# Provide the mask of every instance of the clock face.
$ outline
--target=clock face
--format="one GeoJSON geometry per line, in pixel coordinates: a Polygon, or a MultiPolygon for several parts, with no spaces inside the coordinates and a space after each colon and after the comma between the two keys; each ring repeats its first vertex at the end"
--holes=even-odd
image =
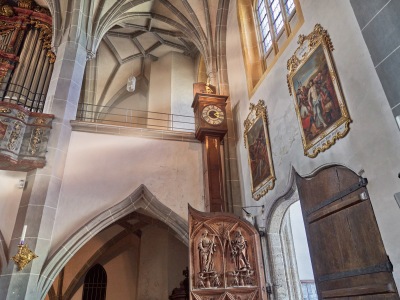
{"type": "Polygon", "coordinates": [[[202,111],[202,118],[208,123],[212,125],[219,125],[224,121],[225,115],[224,117],[224,113],[220,108],[215,105],[208,105],[204,107],[202,111]]]}

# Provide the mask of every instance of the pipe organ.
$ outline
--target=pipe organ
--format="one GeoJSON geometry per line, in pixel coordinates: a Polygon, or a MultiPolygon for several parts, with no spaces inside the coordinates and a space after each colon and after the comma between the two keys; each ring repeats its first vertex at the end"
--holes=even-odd
{"type": "Polygon", "coordinates": [[[50,12],[45,8],[39,6],[32,0],[18,0],[16,6],[12,6],[4,0],[0,0],[0,169],[11,170],[28,171],[45,165],[45,156],[53,115],[43,113],[45,100],[51,77],[56,56],[51,49],[52,29],[52,18],[50,12]]]}

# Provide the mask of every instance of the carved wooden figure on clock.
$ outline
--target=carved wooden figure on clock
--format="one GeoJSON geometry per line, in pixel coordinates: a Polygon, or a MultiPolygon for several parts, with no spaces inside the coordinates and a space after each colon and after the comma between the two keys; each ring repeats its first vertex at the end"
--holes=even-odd
{"type": "Polygon", "coordinates": [[[221,156],[221,143],[227,131],[227,126],[225,106],[228,96],[215,94],[215,87],[204,83],[194,83],[194,100],[192,104],[195,116],[195,135],[197,139],[203,143],[203,156],[204,178],[205,188],[206,210],[212,212],[218,212],[225,211],[225,206],[223,180],[223,168],[221,156]]]}

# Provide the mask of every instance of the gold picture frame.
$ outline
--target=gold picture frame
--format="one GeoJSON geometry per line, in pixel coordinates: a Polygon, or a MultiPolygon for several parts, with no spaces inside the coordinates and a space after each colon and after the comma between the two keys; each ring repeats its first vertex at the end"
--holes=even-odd
{"type": "Polygon", "coordinates": [[[250,110],[249,114],[244,122],[244,138],[245,146],[248,151],[248,159],[250,172],[252,197],[256,200],[258,200],[274,188],[276,178],[275,177],[268,128],[268,122],[267,111],[263,100],[259,100],[258,105],[250,104],[250,110]]]}
{"type": "Polygon", "coordinates": [[[339,80],[332,56],[333,46],[328,33],[320,24],[316,24],[313,31],[308,36],[300,35],[298,42],[299,46],[292,57],[288,60],[287,65],[288,72],[287,77],[289,92],[293,97],[297,116],[299,122],[304,150],[304,154],[309,157],[314,158],[320,153],[330,148],[339,139],[344,137],[349,131],[349,125],[352,121],[349,114],[339,80]]]}

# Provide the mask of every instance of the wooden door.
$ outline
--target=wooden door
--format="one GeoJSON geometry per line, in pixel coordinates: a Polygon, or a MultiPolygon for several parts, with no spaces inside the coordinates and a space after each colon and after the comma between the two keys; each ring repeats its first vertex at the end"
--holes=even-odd
{"type": "Polygon", "coordinates": [[[319,299],[400,299],[397,290],[392,273],[392,266],[384,248],[367,189],[367,179],[361,177],[345,167],[339,166],[332,166],[319,171],[311,177],[303,178],[296,173],[296,179],[303,215],[313,268],[319,299]]]}

